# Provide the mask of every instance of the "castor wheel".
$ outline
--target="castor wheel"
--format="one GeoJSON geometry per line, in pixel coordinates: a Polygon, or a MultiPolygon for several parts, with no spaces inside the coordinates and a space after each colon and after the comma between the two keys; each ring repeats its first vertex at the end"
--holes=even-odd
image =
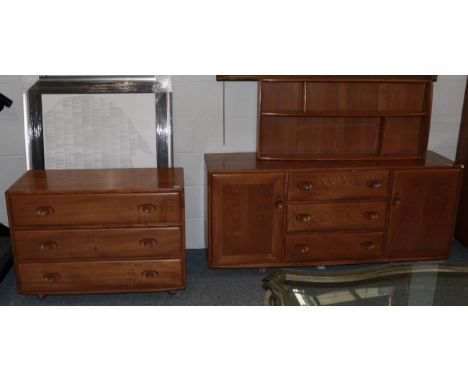
{"type": "Polygon", "coordinates": [[[179,290],[170,290],[169,289],[168,294],[172,295],[176,295],[178,291],[179,290]]]}
{"type": "Polygon", "coordinates": [[[42,300],[46,298],[48,296],[46,295],[40,294],[36,296],[38,298],[36,299],[42,300]]]}
{"type": "Polygon", "coordinates": [[[258,272],[259,274],[263,274],[267,273],[267,270],[269,269],[265,268],[258,268],[258,272]]]}

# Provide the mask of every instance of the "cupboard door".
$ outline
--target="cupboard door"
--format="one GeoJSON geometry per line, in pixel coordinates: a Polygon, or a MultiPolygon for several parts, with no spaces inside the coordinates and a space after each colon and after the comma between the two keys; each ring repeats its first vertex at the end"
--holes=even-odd
{"type": "Polygon", "coordinates": [[[460,169],[441,169],[437,170],[405,170],[395,171],[392,201],[387,241],[387,256],[391,258],[439,258],[448,257],[451,246],[458,195],[459,184],[461,173],[460,169]]]}
{"type": "Polygon", "coordinates": [[[264,264],[281,262],[284,200],[285,200],[285,175],[281,173],[256,173],[254,174],[218,174],[212,175],[211,184],[211,243],[210,266],[239,266],[264,264]]]}

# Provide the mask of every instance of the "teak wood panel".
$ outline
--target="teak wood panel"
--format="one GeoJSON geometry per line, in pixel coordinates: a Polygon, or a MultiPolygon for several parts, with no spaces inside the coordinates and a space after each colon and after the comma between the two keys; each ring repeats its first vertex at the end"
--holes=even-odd
{"type": "Polygon", "coordinates": [[[362,82],[342,80],[343,82],[323,80],[307,81],[278,81],[260,80],[259,85],[259,107],[258,158],[279,160],[343,158],[348,159],[387,159],[391,157],[412,158],[422,157],[427,147],[432,99],[432,82],[385,82],[384,78],[380,83],[363,77],[362,82]]]}
{"type": "Polygon", "coordinates": [[[423,126],[424,119],[419,117],[386,117],[385,121],[382,151],[383,155],[417,155],[420,151],[421,133],[423,126]]]}
{"type": "Polygon", "coordinates": [[[212,174],[211,179],[210,191],[211,199],[211,239],[210,264],[214,266],[237,264],[247,264],[267,262],[272,263],[281,261],[282,247],[282,239],[285,191],[285,175],[281,173],[268,173],[264,174],[212,174]]]}
{"type": "Polygon", "coordinates": [[[267,112],[271,111],[278,112],[297,112],[302,110],[302,91],[303,86],[301,82],[263,82],[261,101],[261,111],[267,112]]]}
{"type": "Polygon", "coordinates": [[[392,258],[432,258],[448,257],[452,240],[454,224],[454,218],[457,208],[461,171],[457,169],[442,169],[438,170],[397,170],[394,175],[392,204],[388,229],[386,255],[392,258]]]}
{"type": "Polygon", "coordinates": [[[387,205],[387,202],[351,202],[347,203],[323,203],[301,204],[289,204],[287,214],[287,226],[288,232],[307,231],[340,230],[377,229],[383,229],[385,225],[387,205]]]}
{"type": "Polygon", "coordinates": [[[16,226],[102,225],[111,224],[181,224],[181,202],[179,193],[162,193],[160,194],[98,194],[92,195],[88,194],[74,195],[10,195],[12,224],[16,226]]]}
{"type": "Polygon", "coordinates": [[[286,239],[285,258],[285,262],[302,262],[322,260],[371,259],[375,259],[382,256],[383,242],[384,233],[375,232],[370,233],[325,233],[288,236],[286,239]]]}
{"type": "Polygon", "coordinates": [[[17,265],[19,276],[19,283],[22,293],[47,294],[60,293],[123,291],[166,289],[179,288],[183,286],[182,260],[176,259],[170,260],[111,261],[79,262],[22,263],[17,265]]]}
{"type": "Polygon", "coordinates": [[[370,170],[336,171],[298,171],[289,173],[288,198],[292,201],[317,201],[332,200],[355,199],[383,199],[387,197],[389,185],[389,171],[383,170],[370,170]]]}
{"type": "Polygon", "coordinates": [[[115,229],[79,229],[57,230],[13,230],[16,257],[18,261],[38,261],[57,260],[90,259],[146,258],[169,257],[182,257],[182,243],[181,228],[177,227],[137,228],[115,229]]]}

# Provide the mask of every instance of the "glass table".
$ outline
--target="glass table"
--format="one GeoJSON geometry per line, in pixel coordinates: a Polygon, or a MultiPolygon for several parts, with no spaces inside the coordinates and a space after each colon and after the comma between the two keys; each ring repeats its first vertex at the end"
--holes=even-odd
{"type": "Polygon", "coordinates": [[[440,264],[402,263],[361,269],[344,271],[322,270],[313,271],[281,270],[268,275],[263,281],[263,286],[266,291],[264,305],[307,305],[324,306],[333,305],[350,306],[407,305],[468,305],[468,264],[440,264]]]}

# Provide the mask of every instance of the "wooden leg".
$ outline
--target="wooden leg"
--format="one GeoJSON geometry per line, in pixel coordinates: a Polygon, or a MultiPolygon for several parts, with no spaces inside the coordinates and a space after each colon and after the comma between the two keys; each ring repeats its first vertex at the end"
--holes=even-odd
{"type": "Polygon", "coordinates": [[[40,294],[36,296],[39,300],[42,300],[46,298],[48,296],[46,295],[40,294]]]}
{"type": "Polygon", "coordinates": [[[176,295],[178,291],[176,290],[170,290],[167,292],[171,295],[176,295]]]}
{"type": "Polygon", "coordinates": [[[269,269],[265,268],[258,268],[258,272],[259,274],[263,274],[267,273],[267,270],[269,269]]]}

